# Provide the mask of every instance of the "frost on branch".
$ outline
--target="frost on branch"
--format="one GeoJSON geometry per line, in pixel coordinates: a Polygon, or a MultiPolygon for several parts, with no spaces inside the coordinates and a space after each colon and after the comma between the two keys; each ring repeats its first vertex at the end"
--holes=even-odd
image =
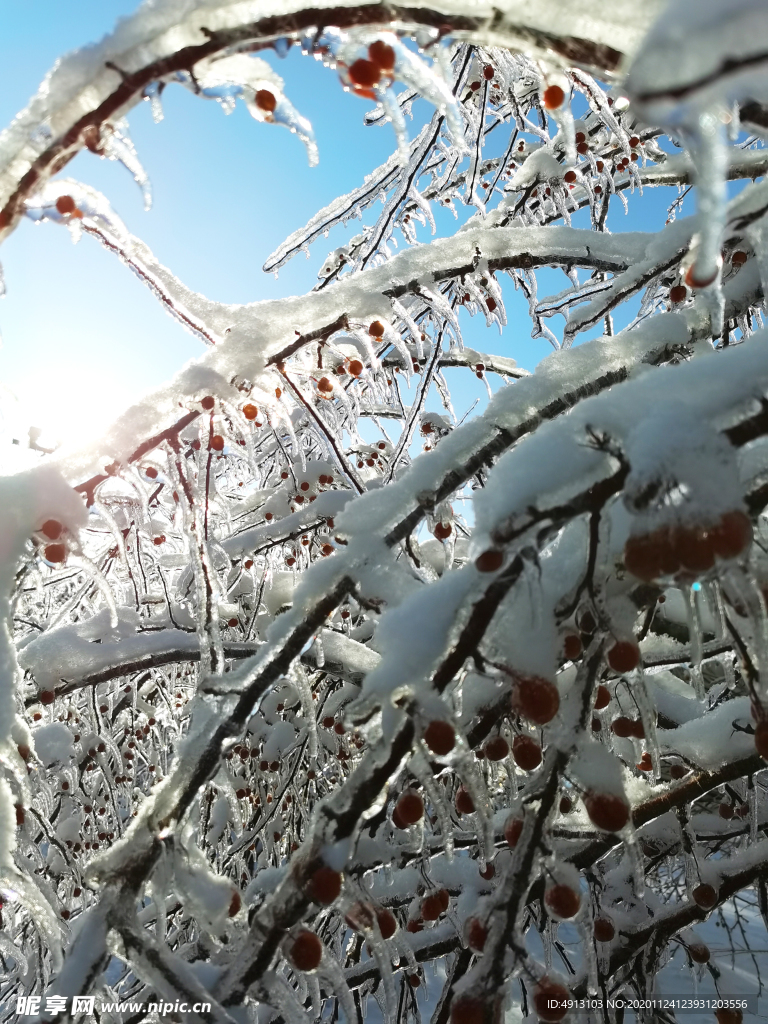
{"type": "Polygon", "coordinates": [[[65,60],[1,141],[5,229],[20,216],[95,238],[148,285],[163,307],[207,345],[204,353],[86,445],[1,482],[0,841],[3,1012],[10,1020],[16,996],[56,991],[138,1001],[210,999],[216,1020],[362,1020],[369,1012],[400,1024],[434,1013],[435,1024],[496,1021],[504,1011],[562,1020],[551,999],[660,995],[753,996],[764,964],[768,732],[767,342],[764,325],[766,183],[752,182],[725,204],[724,179],[762,176],[768,166],[760,138],[738,134],[738,104],[750,100],[749,124],[761,121],[760,8],[712,2],[702,9],[676,3],[637,49],[649,10],[621,5],[556,5],[555,15],[467,9],[449,16],[415,8],[410,23],[377,23],[375,8],[334,7],[334,24],[249,4],[149,4],[93,50],[65,60]],[[344,87],[377,104],[368,123],[393,122],[397,151],[357,187],[287,236],[264,267],[271,272],[306,250],[318,266],[318,286],[306,296],[234,306],[190,291],[86,181],[58,176],[78,147],[122,161],[144,189],[147,181],[123,123],[130,107],[146,96],[159,118],[164,88],[177,83],[230,109],[241,98],[257,120],[285,124],[315,153],[311,131],[258,51],[294,45],[322,61],[344,87]],[[622,232],[616,215],[642,206],[648,188],[669,189],[667,224],[622,232]],[[515,338],[527,308],[533,334],[554,350],[531,373],[516,364],[515,338]],[[363,221],[329,256],[309,247],[352,217],[363,221]],[[408,140],[404,120],[417,95],[433,105],[428,124],[408,140]],[[470,411],[463,382],[481,379],[490,398],[470,411]],[[614,41],[628,61],[627,83],[617,82],[614,41]],[[685,191],[694,176],[702,202],[691,217],[685,191]],[[481,346],[469,318],[495,329],[481,346]],[[447,234],[438,207],[454,212],[456,232],[447,234]]]}

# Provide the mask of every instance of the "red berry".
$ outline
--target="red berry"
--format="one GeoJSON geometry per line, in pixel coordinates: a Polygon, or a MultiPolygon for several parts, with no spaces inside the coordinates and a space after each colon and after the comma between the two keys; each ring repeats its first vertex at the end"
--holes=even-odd
{"type": "Polygon", "coordinates": [[[670,772],[672,779],[681,779],[685,777],[688,773],[688,769],[684,765],[680,765],[676,764],[671,767],[670,772]]]}
{"type": "Polygon", "coordinates": [[[289,952],[289,958],[293,966],[304,972],[314,971],[321,963],[323,947],[321,941],[315,933],[308,930],[301,930],[292,942],[289,952]]]}
{"type": "Polygon", "coordinates": [[[685,285],[679,284],[671,287],[669,294],[670,301],[676,305],[685,301],[688,295],[688,290],[685,285]]]}
{"type": "Polygon", "coordinates": [[[211,396],[205,396],[201,401],[201,405],[204,410],[209,411],[213,409],[215,404],[215,399],[211,396]]]}
{"type": "Polygon", "coordinates": [[[421,915],[424,921],[434,921],[438,919],[443,911],[443,901],[438,893],[432,893],[424,897],[421,903],[421,915]]]}
{"type": "Polygon", "coordinates": [[[323,393],[328,394],[332,393],[334,389],[333,384],[328,377],[322,377],[318,382],[318,389],[323,393]]]}
{"type": "Polygon", "coordinates": [[[363,371],[363,364],[360,360],[354,359],[349,362],[348,366],[348,370],[351,375],[357,377],[361,375],[363,371]]]}
{"type": "Polygon", "coordinates": [[[612,722],[611,727],[612,732],[617,736],[621,738],[626,738],[632,736],[634,731],[634,724],[632,720],[625,716],[619,716],[612,722]]]}
{"type": "Polygon", "coordinates": [[[56,543],[47,545],[45,546],[44,553],[46,560],[52,563],[63,563],[66,559],[66,548],[64,544],[56,543]]]}
{"type": "Polygon", "coordinates": [[[523,819],[512,815],[505,824],[504,833],[505,838],[510,848],[515,848],[519,840],[523,830],[523,819]]]}
{"type": "Polygon", "coordinates": [[[559,806],[560,813],[567,814],[571,812],[573,805],[571,798],[567,796],[563,796],[560,801],[559,806]]]}
{"type": "Polygon", "coordinates": [[[741,266],[746,262],[748,257],[746,252],[739,250],[733,252],[731,258],[731,262],[733,266],[741,266]]]}
{"type": "Polygon", "coordinates": [[[735,1008],[727,1008],[723,1007],[715,1010],[715,1016],[718,1024],[742,1024],[743,1017],[742,1010],[735,1008]]]}
{"type": "Polygon", "coordinates": [[[416,823],[422,819],[424,812],[424,805],[423,800],[419,793],[413,790],[407,790],[401,794],[396,804],[395,809],[404,828],[416,823]]]}
{"type": "Polygon", "coordinates": [[[228,911],[228,917],[234,917],[238,913],[241,907],[241,897],[239,892],[236,889],[232,894],[228,911]]]}
{"type": "Polygon", "coordinates": [[[15,804],[15,815],[16,825],[19,827],[23,825],[25,821],[25,812],[23,806],[19,804],[15,804]]]}
{"type": "Polygon", "coordinates": [[[565,99],[565,94],[563,89],[558,85],[550,85],[544,90],[543,97],[543,102],[546,109],[553,110],[561,107],[565,99]]]}
{"type": "Polygon", "coordinates": [[[451,1004],[450,1024],[488,1024],[487,1020],[488,1006],[481,1000],[473,996],[467,994],[455,996],[451,1004]]]}
{"type": "Polygon", "coordinates": [[[599,917],[594,920],[594,935],[596,940],[600,942],[609,942],[615,937],[615,927],[610,919],[603,917],[599,917]]]}
{"type": "Polygon", "coordinates": [[[155,467],[149,466],[144,469],[145,475],[151,479],[156,479],[158,475],[158,471],[155,467]]]}
{"type": "Polygon", "coordinates": [[[242,410],[244,417],[248,420],[255,420],[258,415],[258,409],[254,404],[249,403],[244,406],[242,410]]]}
{"type": "Polygon", "coordinates": [[[397,929],[397,922],[393,913],[389,909],[383,908],[376,911],[376,919],[383,939],[389,939],[394,935],[397,929]]]}
{"type": "Polygon", "coordinates": [[[458,812],[463,815],[473,813],[475,809],[475,805],[469,792],[468,792],[462,784],[457,790],[455,798],[455,805],[458,812]]]}
{"type": "Polygon", "coordinates": [[[380,321],[376,320],[371,323],[368,330],[370,336],[379,338],[383,336],[385,331],[384,325],[380,321]]]}
{"type": "Polygon", "coordinates": [[[255,102],[257,107],[265,112],[272,113],[276,108],[277,100],[274,94],[270,90],[263,89],[257,91],[255,95],[255,102]]]}
{"type": "Polygon", "coordinates": [[[725,559],[735,558],[742,554],[752,541],[752,524],[747,515],[739,510],[733,510],[724,514],[712,530],[712,538],[715,552],[718,557],[725,559]]]}
{"type": "Polygon", "coordinates": [[[545,897],[545,902],[553,916],[562,919],[569,919],[575,917],[580,908],[581,900],[580,894],[569,886],[562,884],[555,884],[546,890],[545,897]]]}
{"type": "Polygon", "coordinates": [[[342,879],[341,873],[327,866],[320,866],[314,873],[310,879],[308,887],[308,892],[312,900],[322,905],[329,905],[337,899],[341,891],[342,879]]]}
{"type": "Polygon", "coordinates": [[[495,877],[496,872],[494,864],[488,863],[485,868],[479,871],[480,877],[485,880],[489,880],[495,877]]]}
{"type": "Polygon", "coordinates": [[[582,643],[579,635],[575,633],[567,633],[564,638],[564,653],[567,660],[572,661],[578,658],[582,652],[582,643]]]}
{"type": "Polygon", "coordinates": [[[764,719],[756,724],[754,738],[756,751],[764,760],[768,761],[768,719],[764,719]]]}
{"type": "Polygon", "coordinates": [[[662,576],[672,575],[678,571],[680,564],[674,544],[674,540],[669,530],[662,528],[648,535],[632,536],[627,540],[624,551],[624,562],[627,570],[639,579],[650,583],[662,576]]]}
{"type": "Polygon", "coordinates": [[[380,40],[377,40],[368,47],[368,55],[371,61],[383,71],[390,71],[394,69],[396,57],[394,49],[392,46],[380,40]]]}
{"type": "Polygon", "coordinates": [[[214,435],[211,439],[210,446],[212,450],[218,451],[222,451],[225,443],[224,438],[220,435],[214,435]]]}
{"type": "Polygon", "coordinates": [[[690,572],[697,574],[705,573],[713,567],[715,562],[714,539],[711,531],[698,524],[688,526],[679,526],[674,532],[673,537],[676,549],[682,568],[690,572]]]}
{"type": "Polygon", "coordinates": [[[488,549],[479,555],[475,562],[475,568],[482,573],[488,573],[497,571],[503,563],[504,559],[504,551],[497,549],[488,549]]]}
{"type": "Polygon", "coordinates": [[[495,72],[494,68],[490,65],[485,65],[483,69],[483,76],[486,80],[490,81],[494,78],[495,72]]]}
{"type": "Polygon", "coordinates": [[[497,303],[495,299],[490,295],[486,300],[486,305],[489,311],[489,312],[493,312],[497,307],[497,303]]]}
{"type": "Polygon", "coordinates": [[[486,758],[491,761],[496,762],[503,760],[509,753],[509,745],[505,738],[500,736],[496,736],[488,740],[485,745],[484,750],[486,758]]]}
{"type": "Polygon", "coordinates": [[[452,534],[452,527],[450,523],[444,524],[439,522],[435,526],[433,532],[435,537],[440,540],[445,540],[452,534]]]}
{"type": "Polygon", "coordinates": [[[645,772],[649,772],[653,769],[651,754],[647,752],[642,755],[640,762],[636,766],[638,770],[645,772]]]}
{"type": "Polygon", "coordinates": [[[542,759],[541,748],[537,742],[531,737],[524,735],[515,736],[512,746],[512,756],[518,766],[525,771],[532,771],[540,765],[542,759]]]}
{"type": "Polygon", "coordinates": [[[440,756],[445,756],[452,750],[455,744],[455,729],[451,723],[439,720],[436,720],[429,723],[423,734],[423,738],[426,744],[432,752],[440,756]]]}
{"type": "Polygon", "coordinates": [[[465,924],[464,934],[468,947],[476,952],[482,952],[484,948],[487,937],[487,929],[477,917],[469,917],[465,924]]]}
{"type": "Polygon", "coordinates": [[[563,176],[565,182],[570,183],[574,183],[577,178],[576,172],[572,170],[567,170],[563,176]]]}
{"type": "Polygon", "coordinates": [[[577,152],[581,155],[586,155],[589,151],[589,147],[586,142],[582,142],[577,144],[577,152]]]}
{"type": "Polygon", "coordinates": [[[549,1024],[561,1021],[567,1013],[567,1003],[571,998],[570,992],[562,985],[549,978],[543,977],[534,990],[533,997],[533,1004],[539,1019],[549,1024]]]}
{"type": "Polygon", "coordinates": [[[45,705],[49,705],[53,703],[55,699],[54,691],[49,690],[45,690],[40,693],[38,698],[41,704],[45,705]]]}
{"type": "Polygon", "coordinates": [[[73,198],[68,195],[58,196],[55,204],[58,212],[64,215],[73,213],[76,208],[76,204],[73,198]]]}
{"type": "Polygon", "coordinates": [[[543,725],[551,721],[555,716],[559,708],[559,693],[555,684],[544,678],[536,676],[523,676],[515,679],[511,697],[511,705],[513,710],[528,720],[538,725],[543,725]]]}
{"type": "Polygon", "coordinates": [[[353,62],[348,71],[350,80],[353,84],[367,88],[374,86],[379,80],[381,76],[381,68],[371,60],[367,60],[361,58],[353,62]]]}
{"type": "Polygon", "coordinates": [[[701,883],[693,889],[691,895],[694,902],[700,907],[705,910],[711,910],[717,903],[717,892],[713,886],[706,883],[701,883]]]}
{"type": "Polygon", "coordinates": [[[601,684],[597,688],[594,708],[597,710],[601,710],[608,706],[610,699],[610,692],[606,686],[601,684]]]}
{"type": "Polygon", "coordinates": [[[688,950],[689,954],[694,963],[703,964],[709,962],[711,954],[709,949],[704,943],[694,943],[688,946],[688,950]]]}
{"type": "Polygon", "coordinates": [[[607,656],[608,663],[613,670],[620,673],[627,673],[635,669],[640,664],[640,651],[638,645],[633,641],[618,641],[609,650],[607,656]]]}
{"type": "Polygon", "coordinates": [[[54,519],[49,519],[42,524],[41,531],[49,540],[57,540],[61,535],[63,528],[62,524],[58,521],[54,519]]]}
{"type": "Polygon", "coordinates": [[[607,793],[589,792],[584,801],[589,818],[597,828],[609,832],[619,832],[629,821],[630,813],[629,805],[623,797],[607,793]]]}
{"type": "Polygon", "coordinates": [[[705,279],[700,279],[696,277],[695,270],[695,264],[691,264],[687,269],[684,276],[685,283],[692,289],[702,289],[707,287],[713,283],[717,278],[719,273],[719,266],[712,275],[705,279]]]}

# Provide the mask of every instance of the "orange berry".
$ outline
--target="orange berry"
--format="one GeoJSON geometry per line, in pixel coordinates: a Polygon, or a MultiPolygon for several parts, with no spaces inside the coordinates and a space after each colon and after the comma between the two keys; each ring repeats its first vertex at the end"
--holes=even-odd
{"type": "Polygon", "coordinates": [[[354,84],[365,88],[369,88],[377,84],[381,76],[381,68],[371,60],[367,60],[361,58],[353,62],[348,71],[350,81],[354,84]]]}
{"type": "Polygon", "coordinates": [[[357,377],[361,375],[363,371],[363,365],[361,361],[356,359],[354,359],[349,362],[348,366],[348,370],[351,375],[357,377]]]}
{"type": "Polygon", "coordinates": [[[255,420],[258,415],[258,408],[254,405],[250,403],[244,406],[242,410],[244,417],[248,420],[255,420]]]}
{"type": "Polygon", "coordinates": [[[215,451],[222,451],[225,445],[224,438],[220,435],[215,435],[211,438],[210,445],[211,449],[215,451]]]}
{"type": "Polygon", "coordinates": [[[733,266],[741,266],[747,261],[748,257],[746,252],[739,250],[732,252],[731,258],[731,262],[733,266]]]}
{"type": "Polygon", "coordinates": [[[543,102],[546,109],[551,110],[557,109],[561,107],[565,99],[565,94],[563,89],[558,85],[550,85],[544,90],[543,97],[543,102]]]}
{"type": "Polygon", "coordinates": [[[322,392],[326,394],[332,393],[334,389],[332,383],[328,377],[322,377],[318,382],[318,389],[322,392]]]}
{"type": "Polygon", "coordinates": [[[63,195],[58,197],[55,204],[58,211],[61,215],[72,214],[76,208],[76,204],[73,198],[68,195],[63,195]]]}
{"type": "Polygon", "coordinates": [[[368,47],[368,54],[370,61],[379,67],[382,71],[391,71],[395,65],[396,57],[394,48],[390,45],[380,40],[377,40],[368,47]]]}
{"type": "Polygon", "coordinates": [[[379,338],[383,336],[385,331],[385,327],[380,321],[376,320],[371,323],[368,328],[369,334],[373,337],[379,338]]]}
{"type": "Polygon", "coordinates": [[[270,90],[263,89],[257,91],[255,95],[255,102],[257,107],[265,112],[272,113],[276,108],[277,104],[277,100],[275,96],[270,90]]]}

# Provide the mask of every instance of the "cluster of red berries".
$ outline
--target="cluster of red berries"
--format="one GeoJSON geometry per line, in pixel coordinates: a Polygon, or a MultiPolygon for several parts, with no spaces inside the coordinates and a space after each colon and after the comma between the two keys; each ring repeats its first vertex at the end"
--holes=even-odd
{"type": "Polygon", "coordinates": [[[748,516],[742,511],[737,509],[725,513],[714,524],[681,524],[675,527],[661,527],[650,533],[633,535],[627,540],[624,551],[624,563],[629,573],[646,582],[652,582],[665,577],[688,577],[703,574],[713,569],[718,559],[727,560],[736,558],[743,554],[752,542],[752,526],[748,516]]]}

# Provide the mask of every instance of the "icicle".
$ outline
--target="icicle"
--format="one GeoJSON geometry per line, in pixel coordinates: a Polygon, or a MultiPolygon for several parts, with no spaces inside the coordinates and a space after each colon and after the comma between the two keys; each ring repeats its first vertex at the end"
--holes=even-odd
{"type": "Polygon", "coordinates": [[[373,928],[367,932],[367,940],[372,956],[378,968],[382,983],[383,993],[383,1009],[384,1024],[395,1024],[397,1017],[397,997],[391,958],[385,940],[382,938],[378,923],[374,917],[373,928]]]}
{"type": "Polygon", "coordinates": [[[441,790],[435,783],[433,774],[429,763],[421,751],[415,749],[408,764],[409,769],[421,783],[437,817],[441,835],[445,844],[445,851],[448,862],[452,862],[454,853],[453,834],[453,827],[450,815],[450,810],[441,790]]]}
{"type": "Polygon", "coordinates": [[[92,576],[105,601],[110,613],[110,628],[116,629],[118,625],[118,615],[117,608],[112,590],[103,574],[96,564],[80,550],[77,555],[78,559],[92,576]]]}
{"type": "Polygon", "coordinates": [[[109,125],[105,125],[101,132],[100,151],[107,159],[120,162],[127,169],[142,192],[145,210],[150,210],[152,205],[152,195],[151,186],[148,176],[141,163],[134,145],[128,133],[128,125],[126,121],[120,120],[109,125]]]}
{"type": "Polygon", "coordinates": [[[153,120],[156,124],[161,122],[164,116],[161,99],[162,86],[160,82],[153,82],[145,87],[143,94],[143,98],[150,102],[153,120]]]}
{"type": "Polygon", "coordinates": [[[686,587],[684,595],[686,600],[687,620],[691,653],[690,660],[692,677],[697,698],[703,701],[706,695],[705,687],[701,667],[702,656],[701,627],[697,601],[697,595],[694,586],[686,587]]]}
{"type": "Polygon", "coordinates": [[[302,116],[284,96],[280,95],[277,104],[270,117],[264,120],[283,125],[296,135],[305,146],[310,167],[318,166],[319,160],[319,153],[312,126],[309,120],[302,116]]]}
{"type": "Polygon", "coordinates": [[[621,832],[626,856],[629,862],[635,895],[640,901],[643,897],[645,890],[645,863],[637,838],[635,829],[631,821],[621,832]]]}
{"type": "Polygon", "coordinates": [[[283,976],[275,971],[264,973],[262,983],[267,993],[269,1002],[279,1010],[287,1024],[306,1024],[307,1016],[303,1006],[296,994],[283,976]]]}
{"type": "Polygon", "coordinates": [[[398,162],[401,167],[405,167],[409,164],[410,152],[410,146],[404,116],[396,95],[390,87],[376,89],[376,97],[386,113],[394,129],[397,146],[398,162]]]}
{"type": "Polygon", "coordinates": [[[695,287],[705,287],[717,278],[722,262],[720,251],[722,233],[724,228],[727,198],[725,180],[728,158],[724,135],[722,118],[719,112],[706,111],[699,114],[694,131],[689,134],[689,147],[696,172],[697,194],[697,234],[692,251],[694,259],[687,275],[688,282],[695,287]]]}
{"type": "Polygon", "coordinates": [[[644,730],[646,746],[651,756],[655,779],[660,779],[660,764],[659,749],[656,728],[656,709],[647,689],[645,672],[638,670],[632,676],[632,693],[637,704],[644,730]]]}
{"type": "Polygon", "coordinates": [[[358,1018],[353,997],[348,985],[343,971],[337,959],[324,950],[323,956],[318,971],[318,976],[327,983],[339,1002],[346,1021],[350,1024],[358,1018]]]}

